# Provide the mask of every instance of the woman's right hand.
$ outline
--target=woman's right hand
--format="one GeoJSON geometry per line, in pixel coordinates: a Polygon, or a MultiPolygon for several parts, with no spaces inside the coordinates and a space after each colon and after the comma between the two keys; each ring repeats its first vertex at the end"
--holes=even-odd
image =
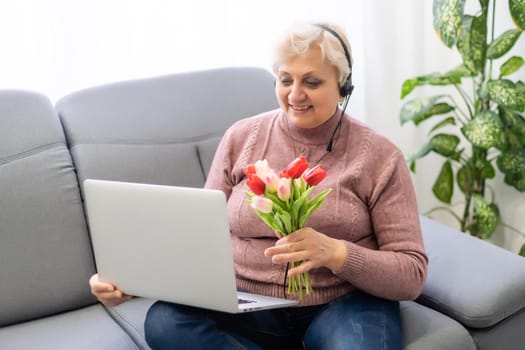
{"type": "Polygon", "coordinates": [[[112,284],[100,281],[98,274],[94,274],[89,280],[89,284],[91,289],[91,293],[103,304],[107,306],[116,306],[120,304],[133,298],[133,297],[125,294],[112,284]]]}

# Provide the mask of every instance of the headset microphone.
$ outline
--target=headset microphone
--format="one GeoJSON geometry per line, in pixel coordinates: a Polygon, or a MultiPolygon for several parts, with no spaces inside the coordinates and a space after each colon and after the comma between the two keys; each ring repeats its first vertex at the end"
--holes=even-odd
{"type": "Polygon", "coordinates": [[[342,85],[339,90],[340,96],[345,98],[344,100],[340,118],[327,144],[326,149],[327,152],[331,152],[333,148],[335,133],[340,129],[343,117],[351,94],[352,94],[354,87],[352,83],[352,64],[350,55],[347,47],[343,40],[338,33],[334,30],[324,25],[320,24],[314,24],[318,27],[334,36],[340,43],[342,47],[350,69],[350,72],[346,80],[342,85]]]}

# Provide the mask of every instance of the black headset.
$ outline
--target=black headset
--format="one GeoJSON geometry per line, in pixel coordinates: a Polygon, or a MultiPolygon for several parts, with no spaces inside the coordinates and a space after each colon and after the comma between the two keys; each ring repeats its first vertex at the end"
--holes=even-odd
{"type": "Polygon", "coordinates": [[[352,83],[352,64],[351,59],[348,48],[338,33],[332,29],[324,25],[320,24],[314,24],[318,27],[334,36],[340,43],[342,47],[350,69],[350,72],[346,80],[339,90],[340,96],[343,97],[349,98],[352,93],[354,86],[352,83]]]}

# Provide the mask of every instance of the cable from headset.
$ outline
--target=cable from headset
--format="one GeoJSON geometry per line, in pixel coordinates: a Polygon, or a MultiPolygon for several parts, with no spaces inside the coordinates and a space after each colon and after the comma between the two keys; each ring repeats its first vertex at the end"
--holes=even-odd
{"type": "Polygon", "coordinates": [[[290,265],[289,261],[286,266],[284,277],[283,284],[283,293],[284,299],[287,299],[286,287],[286,283],[289,269],[290,265]]]}
{"type": "Polygon", "coordinates": [[[338,122],[327,144],[326,149],[327,152],[331,152],[333,149],[333,145],[336,132],[340,129],[342,122],[343,117],[347,107],[349,99],[349,95],[347,95],[344,100],[342,109],[340,117],[338,122]]]}

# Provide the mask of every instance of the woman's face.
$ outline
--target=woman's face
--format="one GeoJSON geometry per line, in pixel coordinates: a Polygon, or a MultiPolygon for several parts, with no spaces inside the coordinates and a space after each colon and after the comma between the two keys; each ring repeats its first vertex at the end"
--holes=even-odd
{"type": "Polygon", "coordinates": [[[279,103],[282,109],[288,117],[296,126],[304,128],[314,128],[322,124],[334,115],[340,97],[337,76],[337,69],[332,65],[323,61],[321,51],[319,47],[313,47],[304,55],[294,57],[280,64],[277,71],[276,92],[279,103]]]}

